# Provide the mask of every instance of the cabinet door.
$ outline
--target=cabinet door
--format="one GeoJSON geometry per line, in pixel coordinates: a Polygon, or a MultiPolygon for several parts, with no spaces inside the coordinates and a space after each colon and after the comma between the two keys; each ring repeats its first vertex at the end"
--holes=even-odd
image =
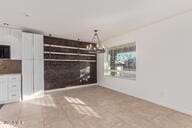
{"type": "Polygon", "coordinates": [[[8,83],[9,87],[9,92],[16,92],[21,93],[21,75],[9,75],[9,79],[8,83]]]}
{"type": "Polygon", "coordinates": [[[44,61],[42,60],[34,60],[34,95],[37,96],[43,96],[44,94],[44,61]]]}
{"type": "Polygon", "coordinates": [[[43,60],[44,56],[43,51],[44,53],[43,47],[44,49],[44,45],[43,36],[44,35],[34,34],[34,59],[38,59],[43,60]]]}
{"type": "Polygon", "coordinates": [[[34,84],[33,79],[33,61],[31,60],[23,60],[22,63],[22,77],[23,75],[22,84],[22,89],[23,97],[24,101],[26,99],[30,99],[31,97],[32,95],[33,97],[33,89],[34,91],[33,86],[33,82],[34,84]]]}
{"type": "Polygon", "coordinates": [[[34,40],[33,35],[32,33],[24,33],[23,31],[22,36],[22,47],[23,45],[22,50],[22,55],[24,60],[29,59],[33,59],[33,46],[34,48],[33,44],[34,40]]]}
{"type": "Polygon", "coordinates": [[[8,85],[7,78],[0,78],[0,101],[7,101],[8,99],[8,85]]]}
{"type": "Polygon", "coordinates": [[[6,28],[0,27],[0,45],[10,45],[10,29],[6,28]]]}
{"type": "Polygon", "coordinates": [[[22,31],[21,30],[11,29],[10,31],[11,35],[10,33],[11,45],[11,59],[21,60],[22,58],[22,31]]]}

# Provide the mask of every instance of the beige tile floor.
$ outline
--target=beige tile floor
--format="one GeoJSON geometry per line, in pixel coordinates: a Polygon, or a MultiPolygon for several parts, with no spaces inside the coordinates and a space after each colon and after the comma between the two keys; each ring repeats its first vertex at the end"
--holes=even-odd
{"type": "Polygon", "coordinates": [[[63,91],[51,93],[46,94],[44,98],[37,99],[23,102],[19,103],[8,104],[3,107],[0,111],[0,128],[192,128],[192,117],[175,111],[159,106],[149,102],[126,95],[98,86],[92,86],[76,89],[63,91]],[[12,124],[4,124],[3,121],[22,121],[25,123],[23,124],[16,125],[12,124]]]}

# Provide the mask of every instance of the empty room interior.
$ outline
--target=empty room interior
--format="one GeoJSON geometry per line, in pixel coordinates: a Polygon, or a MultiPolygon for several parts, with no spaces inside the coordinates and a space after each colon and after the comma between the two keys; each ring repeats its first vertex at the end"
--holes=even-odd
{"type": "Polygon", "coordinates": [[[192,37],[192,0],[95,0],[0,0],[0,108],[0,128],[192,128],[192,37]]]}

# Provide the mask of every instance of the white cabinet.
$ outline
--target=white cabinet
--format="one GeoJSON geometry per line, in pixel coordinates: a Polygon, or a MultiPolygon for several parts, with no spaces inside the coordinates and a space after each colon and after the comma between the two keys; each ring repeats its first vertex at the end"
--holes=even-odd
{"type": "Polygon", "coordinates": [[[8,28],[1,27],[0,30],[0,45],[10,45],[11,41],[10,43],[10,29],[8,28]]]}
{"type": "Polygon", "coordinates": [[[6,101],[8,98],[8,86],[7,79],[5,77],[1,77],[0,80],[0,102],[6,101]]]}
{"type": "Polygon", "coordinates": [[[10,46],[11,49],[10,53],[11,51],[11,59],[16,60],[21,60],[22,56],[22,31],[17,29],[12,29],[8,28],[0,27],[0,45],[6,45],[10,46]]]}
{"type": "Polygon", "coordinates": [[[33,86],[33,81],[34,83],[33,74],[33,60],[22,60],[22,79],[23,77],[22,82],[22,92],[23,98],[24,100],[29,99],[33,96],[33,91],[34,93],[33,86]]]}
{"type": "Polygon", "coordinates": [[[44,65],[43,42],[43,35],[28,33],[23,33],[22,37],[23,39],[23,48],[22,67],[22,72],[23,78],[22,82],[23,88],[23,99],[25,100],[30,99],[36,97],[40,97],[44,95],[44,65]]]}
{"type": "Polygon", "coordinates": [[[8,86],[9,84],[8,88],[9,98],[9,102],[11,102],[20,101],[21,99],[21,75],[20,74],[18,75],[9,75],[8,78],[8,86]]]}
{"type": "Polygon", "coordinates": [[[33,58],[34,54],[33,56],[34,50],[34,36],[33,35],[35,34],[29,33],[24,33],[23,31],[22,38],[22,59],[26,60],[27,59],[33,59],[33,58]]]}
{"type": "Polygon", "coordinates": [[[11,59],[20,60],[21,60],[22,56],[22,31],[21,30],[11,29],[10,31],[10,35],[11,45],[10,43],[11,47],[11,59]]]}
{"type": "Polygon", "coordinates": [[[13,75],[1,75],[0,78],[0,104],[8,103],[13,102],[20,101],[21,99],[21,76],[20,74],[17,74],[13,75]]]}
{"type": "Polygon", "coordinates": [[[44,94],[44,64],[42,60],[34,60],[34,94],[37,96],[43,96],[44,94]]]}
{"type": "Polygon", "coordinates": [[[42,35],[36,34],[34,36],[34,95],[39,96],[43,96],[44,94],[44,52],[43,47],[44,49],[43,43],[44,45],[43,37],[42,35]]]}
{"type": "Polygon", "coordinates": [[[43,44],[44,46],[43,36],[38,34],[35,34],[34,37],[34,59],[43,60],[44,56],[44,47],[43,44]]]}
{"type": "MultiPolygon", "coordinates": [[[[44,42],[43,39],[43,35],[31,33],[22,32],[21,30],[8,28],[0,27],[0,45],[9,45],[11,49],[11,59],[14,60],[22,60],[22,91],[23,99],[27,99],[34,96],[35,94],[39,94],[39,96],[42,96],[44,92],[44,61],[43,46],[44,42]]],[[[0,75],[0,104],[2,100],[12,99],[13,101],[19,98],[21,94],[22,93],[16,93],[18,89],[18,87],[17,89],[19,83],[11,82],[10,83],[11,79],[7,81],[7,78],[3,79],[2,75],[1,77],[0,75]],[[8,91],[5,90],[7,89],[8,91]]],[[[21,81],[20,79],[20,83],[21,85],[21,81]]]]}

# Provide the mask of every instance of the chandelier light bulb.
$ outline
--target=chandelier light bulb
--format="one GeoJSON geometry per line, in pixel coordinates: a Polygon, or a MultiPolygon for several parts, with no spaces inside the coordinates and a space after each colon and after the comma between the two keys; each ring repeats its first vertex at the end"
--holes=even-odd
{"type": "Polygon", "coordinates": [[[104,53],[105,51],[105,47],[104,46],[100,41],[98,34],[98,30],[94,30],[94,34],[92,39],[92,43],[96,44],[95,45],[89,44],[91,45],[87,45],[87,49],[91,52],[98,53],[104,53]]]}

